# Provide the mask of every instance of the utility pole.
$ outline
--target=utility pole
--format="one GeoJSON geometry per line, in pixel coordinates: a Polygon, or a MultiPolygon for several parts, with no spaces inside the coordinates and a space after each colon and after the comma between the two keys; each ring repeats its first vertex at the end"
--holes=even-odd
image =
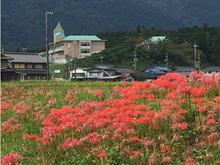
{"type": "Polygon", "coordinates": [[[164,62],[165,62],[165,65],[168,69],[168,54],[166,52],[166,58],[164,62]]]}
{"type": "Polygon", "coordinates": [[[200,58],[200,54],[198,54],[197,69],[197,73],[199,74],[200,68],[200,62],[201,64],[200,58]]]}
{"type": "Polygon", "coordinates": [[[196,57],[197,59],[196,54],[196,48],[199,46],[195,44],[197,43],[195,41],[193,46],[194,48],[194,66],[196,70],[197,68],[197,60],[196,57]]]}
{"type": "Polygon", "coordinates": [[[48,28],[47,21],[48,23],[47,19],[47,15],[51,15],[54,13],[52,12],[47,12],[46,10],[45,14],[45,18],[46,32],[46,49],[47,63],[47,81],[49,81],[49,61],[48,46],[48,28]]]}
{"type": "Polygon", "coordinates": [[[74,66],[74,73],[75,71],[74,78],[76,82],[76,50],[75,52],[76,47],[75,44],[77,43],[74,39],[73,44],[73,52],[74,66]]]}
{"type": "Polygon", "coordinates": [[[98,58],[102,59],[101,60],[101,66],[103,63],[103,58],[105,57],[102,56],[98,58]]]}

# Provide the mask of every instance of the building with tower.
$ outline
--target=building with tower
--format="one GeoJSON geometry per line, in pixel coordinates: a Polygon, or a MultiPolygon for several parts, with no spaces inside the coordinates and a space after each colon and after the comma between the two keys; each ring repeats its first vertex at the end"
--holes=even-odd
{"type": "Polygon", "coordinates": [[[73,35],[65,36],[64,31],[59,21],[56,27],[53,32],[53,43],[49,43],[49,50],[50,62],[55,64],[62,63],[66,63],[68,59],[80,58],[84,58],[85,57],[90,56],[95,53],[98,53],[105,49],[105,44],[106,40],[102,40],[96,36],[94,35],[73,35]]]}

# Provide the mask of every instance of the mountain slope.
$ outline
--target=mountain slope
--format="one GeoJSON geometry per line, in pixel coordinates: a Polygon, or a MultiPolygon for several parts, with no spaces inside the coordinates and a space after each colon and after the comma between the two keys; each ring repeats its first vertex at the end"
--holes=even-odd
{"type": "Polygon", "coordinates": [[[65,35],[76,34],[95,34],[99,32],[122,30],[134,31],[137,25],[167,29],[176,29],[185,26],[181,21],[178,21],[146,4],[144,4],[140,1],[134,0],[76,0],[75,1],[69,0],[56,0],[52,1],[42,0],[8,0],[2,2],[2,44],[5,49],[12,50],[16,48],[20,49],[23,47],[30,49],[45,46],[45,17],[44,15],[45,11],[53,11],[54,15],[48,15],[48,28],[49,42],[52,42],[52,32],[59,20],[65,31],[65,35]]]}
{"type": "Polygon", "coordinates": [[[188,26],[195,26],[193,25],[202,26],[205,22],[210,26],[220,26],[220,9],[219,11],[220,5],[220,1],[218,0],[208,0],[210,1],[204,0],[140,0],[143,2],[149,5],[151,5],[158,10],[168,14],[174,18],[180,20],[185,24],[188,26]]]}

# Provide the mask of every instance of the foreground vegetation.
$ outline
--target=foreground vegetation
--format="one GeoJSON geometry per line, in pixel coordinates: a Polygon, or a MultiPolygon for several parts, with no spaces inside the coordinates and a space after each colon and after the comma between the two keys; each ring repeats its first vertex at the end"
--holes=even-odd
{"type": "Polygon", "coordinates": [[[158,79],[152,82],[96,83],[75,83],[66,82],[62,83],[52,82],[24,82],[2,83],[1,94],[1,158],[2,164],[73,164],[99,164],[103,165],[132,164],[136,165],[149,164],[220,164],[219,151],[220,153],[220,138],[219,134],[220,128],[220,76],[207,77],[201,72],[200,74],[192,73],[188,79],[185,77],[174,73],[165,75],[158,79]]]}

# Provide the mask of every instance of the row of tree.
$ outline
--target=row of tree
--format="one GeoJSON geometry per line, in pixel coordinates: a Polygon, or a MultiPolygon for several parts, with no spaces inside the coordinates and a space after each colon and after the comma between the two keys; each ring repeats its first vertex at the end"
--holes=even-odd
{"type": "MultiPolygon", "coordinates": [[[[92,55],[92,56],[77,60],[77,67],[90,67],[96,64],[100,64],[102,59],[104,64],[111,64],[115,66],[125,66],[132,68],[134,65],[134,52],[136,44],[140,44],[144,41],[154,36],[166,36],[166,39],[153,46],[150,50],[143,46],[137,47],[136,54],[138,59],[137,64],[137,71],[141,71],[146,67],[154,65],[163,65],[168,64],[168,67],[171,68],[177,65],[180,66],[194,66],[195,50],[194,45],[196,45],[196,55],[200,57],[201,64],[201,68],[213,65],[216,66],[220,66],[220,27],[208,27],[206,23],[201,27],[195,26],[191,28],[189,27],[181,28],[177,31],[173,30],[164,30],[146,27],[145,26],[141,27],[138,25],[135,31],[108,31],[104,33],[102,32],[96,33],[99,38],[107,40],[106,45],[106,49],[100,53],[92,55]],[[168,59],[168,62],[164,60],[168,59]]],[[[31,52],[42,51],[46,49],[39,48],[32,50],[25,50],[31,52]]]]}

